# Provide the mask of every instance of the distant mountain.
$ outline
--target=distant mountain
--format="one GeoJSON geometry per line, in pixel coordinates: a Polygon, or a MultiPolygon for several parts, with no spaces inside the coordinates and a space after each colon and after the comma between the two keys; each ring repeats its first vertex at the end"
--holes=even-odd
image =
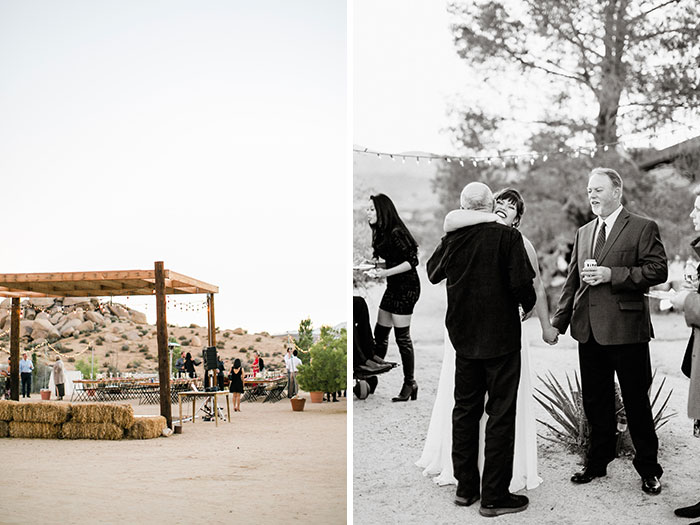
{"type": "Polygon", "coordinates": [[[415,156],[418,152],[407,152],[396,155],[394,162],[387,156],[379,157],[356,152],[353,157],[353,179],[355,207],[362,207],[366,205],[366,199],[372,193],[384,193],[390,197],[397,207],[400,214],[406,210],[416,211],[433,210],[438,204],[438,199],[431,187],[437,168],[436,162],[429,163],[423,158],[417,164],[415,156]],[[401,159],[401,154],[406,157],[405,164],[401,159]]]}

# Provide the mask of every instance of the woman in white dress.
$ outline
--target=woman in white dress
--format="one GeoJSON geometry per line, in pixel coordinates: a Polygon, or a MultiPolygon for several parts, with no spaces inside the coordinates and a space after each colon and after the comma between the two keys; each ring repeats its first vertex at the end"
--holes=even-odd
{"type": "MultiPolygon", "coordinates": [[[[441,485],[458,484],[453,474],[452,457],[452,411],[454,407],[455,351],[445,331],[445,349],[436,398],[422,455],[416,463],[426,476],[436,476],[434,481],[441,485]]],[[[527,340],[523,337],[521,355],[521,375],[517,398],[513,475],[509,488],[510,493],[525,488],[534,490],[542,481],[537,472],[537,456],[536,423],[534,414],[527,340]]],[[[524,202],[518,191],[507,187],[495,195],[494,214],[468,210],[453,210],[446,216],[444,226],[445,232],[480,223],[499,221],[509,226],[518,227],[524,211],[524,202]]],[[[550,324],[546,294],[540,278],[536,252],[532,244],[523,236],[525,248],[536,275],[534,282],[537,300],[534,310],[540,322],[543,340],[551,345],[557,341],[558,332],[550,324]]],[[[480,423],[479,468],[483,469],[484,436],[487,416],[485,412],[480,423]]]]}

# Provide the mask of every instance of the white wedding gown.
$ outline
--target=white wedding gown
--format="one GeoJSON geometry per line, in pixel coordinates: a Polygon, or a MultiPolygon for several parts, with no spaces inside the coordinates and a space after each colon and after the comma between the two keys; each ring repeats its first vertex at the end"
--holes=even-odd
{"type": "MultiPolygon", "coordinates": [[[[455,352],[446,330],[444,355],[436,397],[422,455],[415,465],[424,469],[423,474],[427,476],[435,476],[434,481],[440,485],[458,484],[453,474],[453,467],[451,455],[452,447],[452,414],[454,402],[455,352]]],[[[529,359],[529,348],[526,340],[523,336],[521,355],[521,374],[517,397],[515,431],[515,441],[513,475],[509,488],[510,492],[515,492],[525,488],[534,490],[542,481],[537,472],[537,455],[536,424],[533,407],[529,359]]],[[[484,439],[487,416],[485,412],[480,422],[479,447],[479,471],[483,472],[484,452],[484,439]]]]}

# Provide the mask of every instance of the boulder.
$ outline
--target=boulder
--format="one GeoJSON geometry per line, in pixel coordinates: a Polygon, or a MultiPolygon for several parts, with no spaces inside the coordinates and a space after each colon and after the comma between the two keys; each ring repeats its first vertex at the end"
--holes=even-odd
{"type": "Polygon", "coordinates": [[[104,325],[105,323],[105,319],[103,315],[98,312],[94,311],[89,311],[85,312],[85,318],[90,321],[92,322],[96,325],[104,325]]]}
{"type": "Polygon", "coordinates": [[[81,322],[85,321],[84,311],[82,308],[78,308],[73,311],[68,314],[67,313],[67,318],[70,319],[77,319],[81,322]]]}
{"type": "Polygon", "coordinates": [[[0,330],[2,330],[6,320],[11,318],[9,311],[0,311],[0,330]]]}
{"type": "Polygon", "coordinates": [[[66,337],[72,335],[77,329],[77,328],[82,322],[78,319],[68,319],[59,330],[61,336],[66,337]]]}
{"type": "Polygon", "coordinates": [[[64,314],[60,312],[53,314],[50,319],[51,323],[55,325],[59,324],[64,318],[64,314]]]}
{"type": "Polygon", "coordinates": [[[41,307],[43,310],[54,305],[55,299],[53,298],[48,298],[39,297],[35,298],[30,298],[27,303],[36,307],[41,307]]]}
{"type": "Polygon", "coordinates": [[[120,324],[115,323],[111,328],[111,331],[114,333],[121,333],[124,331],[124,327],[120,324]]]}
{"type": "Polygon", "coordinates": [[[30,308],[26,308],[24,312],[24,319],[29,320],[34,320],[36,316],[36,312],[34,309],[30,308]]]}
{"type": "Polygon", "coordinates": [[[247,332],[243,329],[241,328],[237,328],[233,330],[232,333],[236,335],[243,335],[247,332]]]}
{"type": "Polygon", "coordinates": [[[147,324],[147,321],[146,314],[138,311],[132,310],[129,311],[129,312],[131,320],[137,324],[147,324]]]}
{"type": "Polygon", "coordinates": [[[0,308],[5,309],[10,309],[11,307],[11,302],[12,302],[11,298],[7,298],[0,303],[0,308]]]}
{"type": "Polygon", "coordinates": [[[67,297],[63,299],[63,306],[66,307],[77,305],[84,305],[91,308],[91,299],[86,297],[67,297]]]}
{"type": "Polygon", "coordinates": [[[126,333],[127,339],[133,341],[137,341],[141,339],[141,337],[138,331],[136,330],[132,330],[127,332],[126,333]]]}
{"type": "Polygon", "coordinates": [[[81,332],[86,331],[90,332],[95,330],[95,325],[92,321],[88,320],[87,320],[83,322],[76,328],[81,332]]]}
{"type": "Polygon", "coordinates": [[[123,340],[118,336],[114,334],[108,333],[104,335],[104,337],[105,341],[111,343],[115,343],[123,340]]]}
{"type": "Polygon", "coordinates": [[[118,304],[110,304],[112,305],[108,305],[108,307],[112,313],[116,316],[121,319],[128,319],[129,317],[128,311],[122,306],[118,304]]]}
{"type": "Polygon", "coordinates": [[[202,342],[200,338],[196,335],[193,335],[191,339],[191,346],[197,347],[201,347],[202,346],[202,342]]]}
{"type": "Polygon", "coordinates": [[[53,324],[48,319],[44,318],[37,317],[33,322],[32,326],[33,334],[37,330],[44,330],[48,332],[54,329],[53,324]]]}
{"type": "Polygon", "coordinates": [[[32,329],[32,328],[34,321],[32,320],[20,320],[20,332],[19,336],[22,337],[26,336],[31,335],[32,329]]]}
{"type": "Polygon", "coordinates": [[[41,319],[46,320],[50,322],[50,315],[44,311],[40,312],[36,315],[35,320],[39,320],[41,319]]]}

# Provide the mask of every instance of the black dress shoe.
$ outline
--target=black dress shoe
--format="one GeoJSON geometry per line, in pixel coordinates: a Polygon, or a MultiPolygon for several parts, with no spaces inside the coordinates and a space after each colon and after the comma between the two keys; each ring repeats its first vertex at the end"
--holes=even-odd
{"type": "Polygon", "coordinates": [[[455,504],[459,506],[470,506],[481,498],[479,494],[475,494],[467,496],[460,496],[458,493],[455,497],[455,504]]]}
{"type": "Polygon", "coordinates": [[[393,362],[386,361],[382,358],[376,355],[371,358],[371,362],[372,361],[380,365],[389,365],[393,367],[397,366],[397,363],[393,362]]]}
{"type": "Polygon", "coordinates": [[[594,479],[598,477],[603,477],[607,474],[606,470],[597,470],[585,468],[580,472],[575,473],[571,478],[571,482],[578,484],[583,484],[591,482],[594,479]]]}
{"type": "Polygon", "coordinates": [[[492,503],[486,503],[482,502],[479,512],[482,516],[489,517],[495,517],[503,514],[520,512],[526,510],[530,500],[525,496],[510,494],[507,497],[492,503]]]}
{"type": "Polygon", "coordinates": [[[648,476],[650,477],[643,478],[642,489],[645,493],[653,495],[659,494],[661,491],[661,484],[659,480],[656,476],[648,476]]]}
{"type": "Polygon", "coordinates": [[[392,368],[391,365],[381,365],[371,360],[368,360],[357,368],[362,372],[370,374],[376,374],[383,373],[388,371],[392,368]]]}
{"type": "Polygon", "coordinates": [[[690,506],[676,509],[674,512],[676,516],[687,518],[695,518],[700,517],[700,501],[697,504],[690,506]]]}

